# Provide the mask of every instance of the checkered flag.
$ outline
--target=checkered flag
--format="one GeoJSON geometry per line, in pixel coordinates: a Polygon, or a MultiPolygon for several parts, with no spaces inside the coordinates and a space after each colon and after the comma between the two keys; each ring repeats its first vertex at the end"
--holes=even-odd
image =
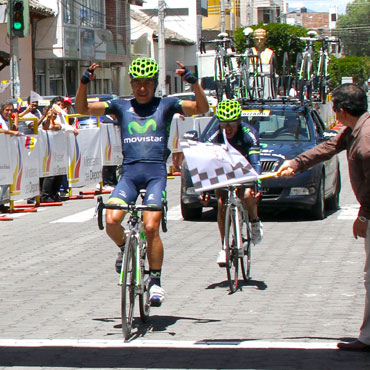
{"type": "Polygon", "coordinates": [[[257,180],[258,175],[246,158],[238,151],[229,144],[225,136],[225,144],[202,143],[191,140],[181,140],[180,144],[184,153],[193,183],[196,192],[200,192],[238,183],[238,184],[257,180]]]}

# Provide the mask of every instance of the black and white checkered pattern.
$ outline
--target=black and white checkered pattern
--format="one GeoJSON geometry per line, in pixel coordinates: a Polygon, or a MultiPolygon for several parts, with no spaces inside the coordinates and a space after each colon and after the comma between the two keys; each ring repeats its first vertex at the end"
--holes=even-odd
{"type": "Polygon", "coordinates": [[[257,176],[249,162],[235,149],[233,153],[230,153],[230,148],[224,145],[209,143],[201,143],[189,140],[179,142],[186,159],[194,187],[196,191],[201,191],[223,187],[235,183],[241,183],[255,180],[257,176]],[[207,146],[208,146],[210,156],[215,153],[216,157],[202,157],[202,155],[207,154],[207,146]],[[238,159],[232,163],[230,154],[232,154],[234,159],[238,159]]]}

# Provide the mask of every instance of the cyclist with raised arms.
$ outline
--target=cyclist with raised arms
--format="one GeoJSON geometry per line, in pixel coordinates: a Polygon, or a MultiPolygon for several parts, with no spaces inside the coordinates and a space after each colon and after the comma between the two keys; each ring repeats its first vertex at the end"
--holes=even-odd
{"type": "MultiPolygon", "coordinates": [[[[261,171],[259,137],[257,131],[250,125],[242,121],[241,112],[241,107],[238,101],[226,99],[220,102],[216,108],[216,113],[218,121],[205,137],[205,142],[220,143],[224,143],[223,130],[225,131],[226,137],[229,143],[242,154],[246,157],[249,162],[259,175],[261,171]]],[[[263,226],[258,216],[258,202],[260,198],[260,191],[256,194],[252,188],[242,188],[238,190],[238,195],[247,211],[251,222],[252,237],[252,241],[255,245],[261,242],[263,235],[263,226]]],[[[225,204],[226,190],[215,189],[216,197],[218,201],[218,209],[217,220],[222,244],[222,248],[218,255],[217,262],[220,267],[224,267],[226,263],[226,252],[224,248],[225,204]]],[[[207,199],[203,199],[203,204],[207,205],[207,199]]]]}
{"type": "MultiPolygon", "coordinates": [[[[99,116],[113,113],[117,118],[121,133],[123,154],[122,177],[108,200],[108,204],[126,204],[136,201],[140,189],[147,189],[143,204],[152,205],[161,205],[166,196],[167,171],[166,166],[168,137],[173,116],[176,113],[187,115],[203,114],[209,111],[208,103],[205,95],[195,76],[181,62],[177,62],[179,68],[175,71],[185,81],[192,85],[196,97],[196,101],[181,100],[174,97],[155,98],[155,93],[158,83],[159,66],[155,60],[143,57],[133,60],[129,67],[129,72],[134,98],[130,100],[116,99],[110,101],[87,103],[87,85],[94,77],[94,70],[100,66],[94,63],[84,72],[76,97],[75,106],[76,112],[81,114],[99,116]]],[[[160,306],[165,297],[165,292],[161,286],[161,272],[163,260],[163,246],[159,233],[162,212],[146,211],[144,215],[144,222],[148,245],[148,257],[150,272],[150,283],[149,288],[151,306],[160,306]]],[[[106,210],[106,229],[109,236],[121,250],[120,255],[124,246],[125,240],[124,229],[121,224],[126,212],[119,210],[106,210]]],[[[121,257],[116,260],[116,270],[120,272],[121,257]]]]}

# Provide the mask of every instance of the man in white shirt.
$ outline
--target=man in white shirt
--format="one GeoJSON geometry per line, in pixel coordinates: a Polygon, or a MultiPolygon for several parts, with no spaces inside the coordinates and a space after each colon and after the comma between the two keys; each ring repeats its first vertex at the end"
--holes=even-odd
{"type": "MultiPolygon", "coordinates": [[[[6,101],[0,105],[0,133],[11,135],[19,136],[22,134],[16,130],[11,129],[10,124],[11,114],[12,116],[13,110],[13,103],[10,101],[6,101]]],[[[3,204],[3,201],[4,197],[8,190],[9,186],[7,185],[0,185],[0,212],[6,210],[6,208],[3,204]]]]}
{"type": "MultiPolygon", "coordinates": [[[[36,100],[32,101],[30,95],[27,100],[28,104],[27,108],[23,111],[24,112],[19,113],[19,117],[26,118],[36,118],[37,120],[37,124],[38,124],[40,120],[42,115],[40,111],[38,109],[38,101],[36,100]]],[[[18,125],[18,129],[24,134],[28,135],[34,133],[34,125],[35,121],[33,120],[29,120],[31,121],[20,121],[18,125]]]]}

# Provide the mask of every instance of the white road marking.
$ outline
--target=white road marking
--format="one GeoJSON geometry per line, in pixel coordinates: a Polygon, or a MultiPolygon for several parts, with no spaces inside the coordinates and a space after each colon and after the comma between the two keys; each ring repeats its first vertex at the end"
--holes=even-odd
{"type": "Polygon", "coordinates": [[[337,219],[344,220],[354,220],[356,219],[358,214],[359,206],[358,204],[349,204],[347,205],[341,206],[341,209],[337,217],[337,219]]]}
{"type": "Polygon", "coordinates": [[[90,348],[167,348],[172,349],[176,348],[207,349],[216,349],[220,348],[225,349],[303,349],[311,350],[324,349],[337,350],[337,341],[306,341],[302,342],[296,341],[266,341],[262,340],[240,341],[236,340],[232,341],[213,340],[207,341],[183,341],[153,340],[137,339],[130,342],[124,342],[123,340],[79,339],[0,339],[0,347],[67,347],[90,348]]]}
{"type": "Polygon", "coordinates": [[[95,210],[95,207],[94,207],[78,213],[76,213],[72,215],[50,222],[51,223],[78,223],[85,222],[93,218],[95,210]]]}
{"type": "MultiPolygon", "coordinates": [[[[95,207],[84,211],[68,216],[49,222],[52,223],[80,223],[88,221],[93,218],[95,210],[95,207]]],[[[168,220],[173,221],[181,220],[182,218],[181,211],[181,207],[180,205],[178,206],[172,207],[168,210],[167,217],[168,220]]]]}
{"type": "Polygon", "coordinates": [[[168,212],[167,213],[167,220],[172,221],[177,221],[182,219],[181,210],[181,206],[180,205],[173,207],[169,208],[168,212]]]}

